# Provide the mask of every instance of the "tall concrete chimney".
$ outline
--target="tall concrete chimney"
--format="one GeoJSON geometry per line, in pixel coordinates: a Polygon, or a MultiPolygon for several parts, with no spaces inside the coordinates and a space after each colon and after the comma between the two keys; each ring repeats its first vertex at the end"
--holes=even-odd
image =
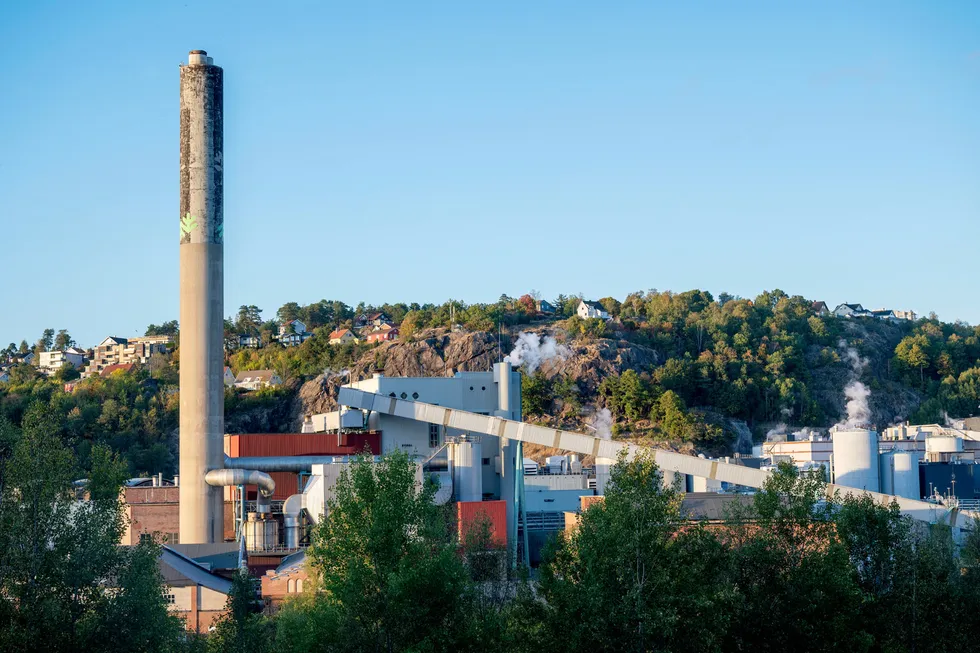
{"type": "Polygon", "coordinates": [[[223,72],[203,50],[194,50],[189,53],[188,65],[180,67],[180,423],[179,537],[182,543],[207,543],[223,541],[223,488],[210,486],[204,481],[207,472],[223,465],[224,405],[223,364],[223,72]]]}

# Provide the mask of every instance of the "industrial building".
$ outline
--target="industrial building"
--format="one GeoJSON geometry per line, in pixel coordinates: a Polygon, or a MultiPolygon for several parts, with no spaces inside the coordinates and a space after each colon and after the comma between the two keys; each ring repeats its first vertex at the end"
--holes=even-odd
{"type": "MultiPolygon", "coordinates": [[[[126,539],[131,543],[146,535],[181,546],[213,547],[230,538],[244,544],[250,569],[269,578],[270,593],[281,580],[290,594],[302,580],[296,569],[311,526],[323,518],[338,478],[355,454],[379,455],[394,451],[406,452],[418,462],[418,477],[438,482],[437,503],[455,502],[460,525],[487,518],[495,540],[508,548],[510,565],[529,562],[538,535],[565,527],[565,513],[602,494],[617,455],[636,456],[644,448],[591,435],[526,424],[521,421],[521,374],[505,362],[485,371],[462,371],[446,378],[392,378],[379,375],[340,388],[336,412],[311,416],[302,434],[224,434],[224,356],[223,71],[204,50],[193,50],[180,70],[179,246],[181,351],[180,366],[179,475],[170,486],[160,478],[126,489],[126,501],[132,523],[126,539]],[[524,441],[567,453],[549,458],[543,467],[525,464],[524,441]],[[592,456],[596,468],[584,469],[578,456],[592,456]]],[[[828,445],[839,483],[830,490],[871,492],[877,502],[897,500],[905,513],[927,522],[946,521],[958,529],[974,516],[970,513],[945,511],[911,496],[909,476],[918,460],[890,456],[881,468],[880,443],[874,432],[853,432],[828,445]],[[907,495],[879,494],[890,489],[907,495]]],[[[710,460],[662,450],[646,449],[661,467],[667,483],[702,491],[761,487],[770,473],[737,460],[710,460]]],[[[221,595],[223,583],[213,579],[212,568],[188,554],[171,555],[166,560],[194,584],[221,595]]],[[[197,613],[219,599],[201,590],[189,594],[188,610],[197,613]]],[[[137,340],[109,339],[99,347],[106,350],[93,365],[106,365],[110,347],[126,349],[137,340]]],[[[955,463],[961,453],[937,442],[932,451],[939,463],[955,463]]],[[[143,340],[145,352],[132,351],[133,357],[167,345],[143,340]]]]}

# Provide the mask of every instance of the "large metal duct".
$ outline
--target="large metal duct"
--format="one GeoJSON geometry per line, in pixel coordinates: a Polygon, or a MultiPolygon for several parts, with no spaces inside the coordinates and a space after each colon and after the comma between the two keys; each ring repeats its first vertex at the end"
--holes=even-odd
{"type": "Polygon", "coordinates": [[[832,436],[834,481],[836,484],[872,492],[880,492],[878,436],[876,432],[868,430],[854,430],[852,431],[835,431],[832,436]]]}
{"type": "Polygon", "coordinates": [[[223,332],[223,72],[202,49],[190,52],[187,65],[180,68],[180,199],[179,204],[180,250],[180,403],[179,440],[180,488],[179,529],[181,541],[187,543],[220,542],[223,538],[223,499],[221,490],[208,484],[205,479],[207,472],[221,467],[224,435],[223,332]]]}
{"type": "MultiPolygon", "coordinates": [[[[313,465],[322,464],[336,464],[349,462],[352,458],[348,456],[280,456],[258,457],[225,457],[223,467],[230,469],[254,469],[266,472],[310,472],[313,465]]],[[[376,455],[375,460],[380,460],[376,455]]]]}
{"type": "Polygon", "coordinates": [[[267,472],[251,469],[215,469],[206,473],[205,482],[210,486],[217,488],[228,486],[256,485],[259,491],[257,505],[257,512],[264,513],[270,512],[271,499],[275,491],[275,481],[267,472]]]}

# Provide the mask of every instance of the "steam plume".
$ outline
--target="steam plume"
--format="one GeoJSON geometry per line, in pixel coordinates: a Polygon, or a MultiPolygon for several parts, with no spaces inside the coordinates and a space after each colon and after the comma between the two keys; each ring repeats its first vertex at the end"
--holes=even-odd
{"type": "Polygon", "coordinates": [[[848,346],[845,340],[841,339],[838,344],[839,348],[843,350],[843,356],[851,365],[850,379],[844,389],[844,394],[847,399],[846,406],[847,418],[835,425],[835,428],[842,430],[852,429],[867,425],[871,418],[871,413],[868,400],[870,396],[870,390],[858,379],[868,364],[868,358],[861,358],[855,349],[848,346]]]}
{"type": "Polygon", "coordinates": [[[513,350],[503,360],[515,366],[523,366],[529,375],[548,360],[556,359],[564,361],[571,353],[568,347],[557,342],[554,337],[546,334],[543,338],[537,333],[520,332],[513,350]]]}
{"type": "Polygon", "coordinates": [[[606,440],[610,440],[612,435],[611,430],[613,423],[613,419],[609,409],[603,408],[593,413],[586,421],[587,425],[596,431],[596,436],[606,440]]]}

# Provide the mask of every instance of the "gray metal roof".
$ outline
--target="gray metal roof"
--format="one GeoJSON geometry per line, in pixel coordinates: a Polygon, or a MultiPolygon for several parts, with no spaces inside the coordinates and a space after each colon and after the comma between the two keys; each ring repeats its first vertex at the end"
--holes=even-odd
{"type": "Polygon", "coordinates": [[[232,585],[231,581],[209,571],[192,559],[168,546],[162,546],[158,562],[165,584],[172,586],[200,585],[224,594],[229,594],[232,585]]]}

